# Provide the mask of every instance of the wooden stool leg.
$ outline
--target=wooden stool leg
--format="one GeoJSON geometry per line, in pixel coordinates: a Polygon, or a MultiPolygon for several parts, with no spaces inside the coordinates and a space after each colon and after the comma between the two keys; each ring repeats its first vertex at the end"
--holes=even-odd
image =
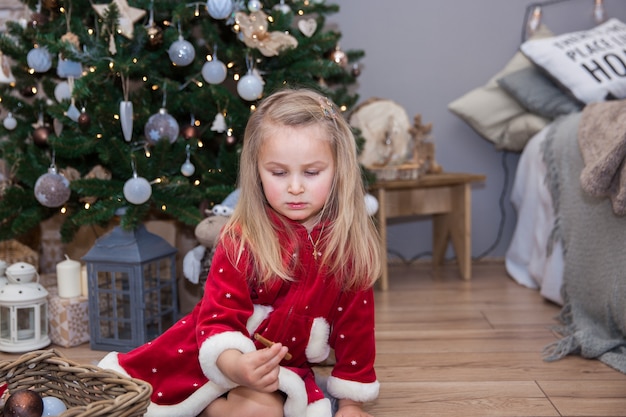
{"type": "Polygon", "coordinates": [[[444,260],[446,251],[450,237],[450,228],[449,213],[442,214],[432,214],[433,240],[433,253],[432,258],[434,267],[442,265],[444,260]]]}
{"type": "Polygon", "coordinates": [[[449,214],[451,237],[454,248],[462,277],[466,280],[471,279],[471,196],[470,183],[454,186],[452,190],[452,203],[453,211],[449,214]]]}

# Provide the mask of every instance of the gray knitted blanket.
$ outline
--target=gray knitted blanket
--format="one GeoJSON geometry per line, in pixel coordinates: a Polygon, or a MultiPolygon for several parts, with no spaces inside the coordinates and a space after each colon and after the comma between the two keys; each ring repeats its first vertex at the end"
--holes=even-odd
{"type": "Polygon", "coordinates": [[[578,128],[581,120],[581,113],[576,113],[556,120],[547,134],[543,149],[544,161],[548,169],[547,182],[552,194],[557,219],[553,237],[562,240],[564,249],[564,271],[562,291],[564,305],[559,316],[562,325],[555,329],[561,337],[558,341],[546,347],[544,352],[546,360],[551,361],[573,354],[597,359],[626,374],[626,218],[615,216],[609,199],[593,197],[581,189],[580,175],[584,165],[577,139],[578,128]]]}

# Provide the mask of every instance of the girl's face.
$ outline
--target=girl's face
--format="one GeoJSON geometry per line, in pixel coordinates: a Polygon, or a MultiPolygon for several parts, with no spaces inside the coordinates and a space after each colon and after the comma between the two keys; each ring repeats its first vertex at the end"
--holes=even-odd
{"type": "Polygon", "coordinates": [[[300,222],[310,231],[318,220],[317,216],[323,208],[331,189],[335,171],[331,148],[327,133],[322,125],[312,125],[303,127],[279,126],[269,129],[258,156],[258,169],[265,197],[272,208],[279,213],[292,220],[300,222]]]}

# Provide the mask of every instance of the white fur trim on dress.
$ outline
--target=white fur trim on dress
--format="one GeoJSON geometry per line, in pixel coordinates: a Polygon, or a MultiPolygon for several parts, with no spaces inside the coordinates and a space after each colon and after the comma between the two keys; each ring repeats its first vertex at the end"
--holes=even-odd
{"type": "Polygon", "coordinates": [[[294,372],[284,367],[280,367],[279,374],[279,390],[287,395],[284,406],[284,417],[301,417],[306,415],[308,399],[304,382],[301,377],[294,372]]]}
{"type": "Polygon", "coordinates": [[[327,391],[333,396],[339,399],[348,399],[359,402],[366,402],[375,400],[378,397],[380,385],[378,381],[375,381],[371,383],[363,383],[341,379],[336,377],[330,376],[327,381],[327,391]]]}
{"type": "Polygon", "coordinates": [[[314,319],[310,332],[309,340],[305,352],[308,361],[312,363],[319,363],[325,360],[329,356],[330,352],[329,338],[330,332],[330,326],[324,317],[319,317],[314,319]]]}
{"type": "Polygon", "coordinates": [[[319,400],[308,405],[306,412],[306,417],[332,417],[332,408],[330,400],[326,398],[319,400]]]}
{"type": "Polygon", "coordinates": [[[262,322],[266,319],[273,310],[273,307],[268,305],[260,305],[256,304],[252,307],[254,307],[253,313],[250,317],[247,322],[246,327],[250,335],[254,334],[257,329],[262,322]]]}
{"type": "Polygon", "coordinates": [[[232,381],[221,372],[216,363],[220,354],[227,350],[232,349],[238,350],[244,353],[255,351],[256,348],[252,340],[240,332],[232,331],[227,331],[210,337],[203,342],[200,348],[198,357],[201,368],[206,377],[213,382],[220,386],[231,389],[238,385],[232,381]]]}
{"type": "MultiPolygon", "coordinates": [[[[169,417],[173,416],[182,417],[194,417],[198,415],[213,401],[228,390],[210,381],[197,390],[190,396],[180,403],[172,405],[160,405],[150,402],[146,413],[143,417],[169,417]]],[[[130,376],[119,364],[117,352],[110,352],[99,362],[98,366],[105,369],[110,369],[130,378],[130,376]]]]}

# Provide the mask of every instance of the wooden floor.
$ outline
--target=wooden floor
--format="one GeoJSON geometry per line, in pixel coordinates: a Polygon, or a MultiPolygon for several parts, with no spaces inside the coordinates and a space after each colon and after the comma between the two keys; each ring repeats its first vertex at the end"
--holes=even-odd
{"type": "MultiPolygon", "coordinates": [[[[390,290],[385,293],[377,292],[377,336],[378,344],[377,371],[381,386],[380,398],[366,408],[375,417],[390,417],[585,416],[626,416],[626,376],[596,361],[573,356],[551,363],[543,362],[541,352],[544,346],[556,340],[550,329],[560,308],[546,301],[535,291],[519,286],[507,276],[502,263],[475,263],[471,282],[461,280],[456,266],[445,266],[435,275],[427,263],[390,265],[390,290]]],[[[96,363],[106,352],[90,351],[88,343],[75,348],[59,350],[68,357],[82,363],[96,363]]],[[[2,360],[16,355],[0,354],[2,360]]]]}

